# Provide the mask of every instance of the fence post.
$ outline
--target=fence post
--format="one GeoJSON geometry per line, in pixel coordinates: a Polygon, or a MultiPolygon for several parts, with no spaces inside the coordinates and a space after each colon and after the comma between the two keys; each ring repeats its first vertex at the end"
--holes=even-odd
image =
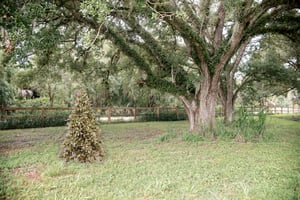
{"type": "Polygon", "coordinates": [[[295,107],[294,102],[292,108],[292,113],[295,113],[295,108],[294,110],[295,107]]]}
{"type": "Polygon", "coordinates": [[[108,107],[108,123],[112,122],[111,121],[111,107],[108,107]]]}
{"type": "Polygon", "coordinates": [[[161,108],[157,107],[157,119],[159,119],[160,115],[160,109],[161,108]]]}
{"type": "Polygon", "coordinates": [[[133,110],[134,117],[134,121],[136,121],[136,107],[134,107],[133,110]]]}
{"type": "Polygon", "coordinates": [[[41,123],[42,121],[41,126],[44,127],[44,120],[45,116],[44,112],[44,108],[41,108],[41,123]]]}

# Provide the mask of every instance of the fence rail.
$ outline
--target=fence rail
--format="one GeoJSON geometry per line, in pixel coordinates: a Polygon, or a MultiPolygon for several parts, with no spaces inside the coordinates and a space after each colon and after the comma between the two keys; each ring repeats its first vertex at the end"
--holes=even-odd
{"type": "MultiPolygon", "coordinates": [[[[67,119],[73,108],[64,108],[28,107],[24,108],[18,107],[12,107],[2,108],[0,106],[0,129],[17,128],[35,127],[39,127],[63,125],[66,123],[67,119]],[[16,125],[21,123],[25,124],[21,126],[16,125]]],[[[133,121],[174,120],[178,120],[185,119],[185,112],[183,108],[177,107],[94,107],[93,109],[96,117],[98,121],[103,122],[110,123],[116,121],[133,121]]]]}
{"type": "MultiPolygon", "coordinates": [[[[16,128],[39,127],[52,126],[65,125],[68,117],[71,112],[73,108],[58,107],[54,108],[42,107],[8,107],[6,108],[0,107],[0,129],[16,128]],[[22,126],[18,126],[18,124],[23,124],[22,126]]],[[[169,120],[181,120],[186,119],[186,115],[184,109],[180,107],[95,107],[94,110],[95,115],[98,121],[110,123],[116,121],[138,121],[169,120]]],[[[267,107],[263,109],[269,114],[277,114],[300,113],[300,109],[297,105],[292,107],[267,107]]],[[[262,108],[252,106],[254,107],[246,107],[247,111],[255,114],[259,112],[262,108]]],[[[217,109],[217,116],[222,116],[224,112],[220,109],[217,109]]]]}
{"type": "MultiPolygon", "coordinates": [[[[167,111],[175,111],[178,116],[179,112],[184,111],[184,109],[179,107],[94,107],[93,109],[97,118],[101,120],[102,119],[106,120],[106,121],[110,122],[112,121],[114,117],[132,117],[136,121],[137,117],[146,115],[150,113],[155,113],[158,118],[162,112],[167,111]]],[[[61,107],[55,107],[51,108],[47,107],[39,107],[41,108],[33,107],[8,107],[6,108],[0,107],[0,119],[18,111],[31,111],[33,114],[35,110],[40,112],[40,118],[42,119],[46,117],[45,113],[48,111],[70,111],[70,112],[74,109],[71,107],[67,108],[61,107]]],[[[37,117],[34,114],[33,117],[37,117]]]]}

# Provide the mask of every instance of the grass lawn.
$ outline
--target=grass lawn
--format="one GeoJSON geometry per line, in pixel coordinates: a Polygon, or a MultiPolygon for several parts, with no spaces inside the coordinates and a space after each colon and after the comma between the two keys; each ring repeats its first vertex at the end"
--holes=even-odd
{"type": "Polygon", "coordinates": [[[222,140],[190,142],[183,139],[187,128],[187,122],[159,122],[115,124],[101,126],[106,151],[106,160],[102,163],[83,164],[77,163],[66,163],[58,158],[59,149],[66,131],[65,127],[0,131],[0,199],[75,199],[99,199],[103,200],[118,199],[169,199],[264,199],[277,200],[300,199],[300,117],[281,117],[269,117],[267,121],[267,130],[268,140],[256,143],[240,143],[222,140]]]}

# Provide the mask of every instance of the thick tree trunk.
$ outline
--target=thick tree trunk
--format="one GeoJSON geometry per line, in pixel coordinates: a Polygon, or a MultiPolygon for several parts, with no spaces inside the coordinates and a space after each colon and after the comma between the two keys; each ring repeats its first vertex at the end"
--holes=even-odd
{"type": "Polygon", "coordinates": [[[234,62],[230,65],[228,65],[226,70],[225,71],[225,82],[226,86],[220,87],[225,90],[224,91],[220,91],[220,95],[222,95],[222,103],[225,111],[224,116],[225,114],[224,119],[225,123],[229,123],[233,122],[234,118],[234,105],[236,97],[236,93],[238,92],[240,88],[238,89],[234,92],[234,83],[235,81],[234,76],[241,61],[243,55],[248,44],[249,44],[250,40],[248,39],[241,45],[237,52],[234,62]]]}
{"type": "Polygon", "coordinates": [[[229,124],[229,123],[233,122],[234,118],[234,111],[232,99],[228,99],[226,102],[225,111],[225,115],[224,117],[225,123],[229,124]]]}
{"type": "Polygon", "coordinates": [[[200,102],[199,113],[198,122],[200,130],[201,131],[203,136],[206,136],[206,134],[212,134],[216,124],[216,118],[215,114],[217,95],[217,90],[213,88],[215,88],[216,87],[209,84],[209,85],[204,84],[201,89],[200,96],[201,96],[199,100],[200,102]]]}
{"type": "Polygon", "coordinates": [[[184,97],[180,96],[180,100],[182,101],[189,120],[189,132],[198,132],[205,136],[210,136],[214,137],[214,135],[207,135],[209,134],[213,134],[213,130],[216,124],[216,119],[215,112],[218,88],[217,80],[209,81],[212,79],[208,79],[201,84],[201,88],[198,95],[192,100],[188,100],[184,97]]]}
{"type": "Polygon", "coordinates": [[[179,96],[179,98],[182,102],[184,106],[184,108],[188,117],[189,125],[189,131],[191,132],[195,132],[197,129],[196,124],[197,126],[197,113],[198,107],[195,100],[189,101],[184,97],[183,96],[179,96]]]}

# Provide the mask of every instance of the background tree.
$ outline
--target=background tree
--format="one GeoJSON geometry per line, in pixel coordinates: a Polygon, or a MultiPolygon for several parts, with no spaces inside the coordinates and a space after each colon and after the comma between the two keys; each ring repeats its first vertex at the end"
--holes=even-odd
{"type": "Polygon", "coordinates": [[[299,82],[298,77],[300,76],[299,71],[297,68],[298,56],[297,43],[286,37],[281,35],[268,34],[263,37],[259,37],[249,43],[246,48],[246,44],[241,47],[235,57],[227,64],[220,82],[220,98],[225,111],[225,122],[230,122],[233,120],[234,106],[239,94],[242,93],[243,102],[249,105],[257,101],[263,102],[264,99],[270,96],[287,94],[290,90],[299,89],[299,82]],[[244,61],[241,62],[242,57],[244,57],[244,61]]]}
{"type": "Polygon", "coordinates": [[[68,132],[63,143],[63,146],[60,155],[63,158],[67,161],[74,160],[82,162],[102,161],[104,156],[103,146],[100,135],[100,131],[92,111],[89,99],[86,93],[82,92],[78,94],[74,109],[69,117],[68,124],[68,132]]]}
{"type": "Polygon", "coordinates": [[[5,62],[6,56],[4,52],[1,48],[0,51],[0,107],[6,107],[12,104],[14,100],[15,96],[15,91],[11,83],[11,71],[9,68],[5,67],[5,62]]]}
{"type": "Polygon", "coordinates": [[[289,60],[283,58],[280,53],[268,48],[263,56],[259,58],[255,58],[249,61],[249,62],[245,67],[243,72],[245,73],[246,77],[247,84],[242,85],[245,86],[241,92],[241,95],[245,103],[249,104],[253,103],[258,102],[263,106],[265,101],[268,97],[284,95],[293,90],[298,90],[299,92],[300,86],[299,75],[299,71],[290,65],[289,64],[289,60]]]}

